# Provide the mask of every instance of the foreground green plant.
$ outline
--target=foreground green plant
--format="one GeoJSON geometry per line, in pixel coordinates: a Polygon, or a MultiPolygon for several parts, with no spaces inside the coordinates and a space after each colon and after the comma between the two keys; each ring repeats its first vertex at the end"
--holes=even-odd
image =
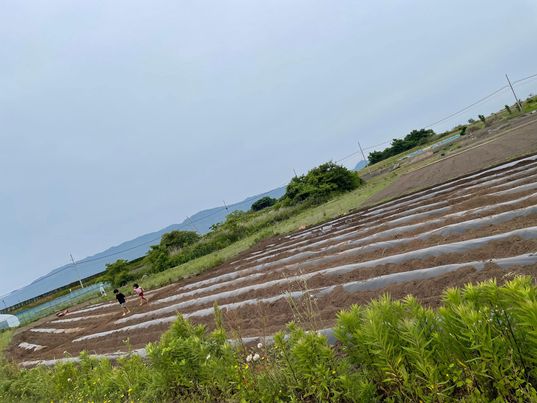
{"type": "MultiPolygon", "coordinates": [[[[230,343],[222,325],[221,314],[216,310],[216,330],[209,332],[202,326],[193,324],[180,316],[159,342],[147,345],[147,358],[133,357],[118,360],[114,365],[106,360],[96,360],[83,353],[80,363],[59,364],[52,368],[39,367],[23,371],[4,361],[0,362],[0,401],[203,401],[344,401],[373,402],[383,400],[401,402],[486,402],[493,401],[526,402],[537,401],[537,289],[530,277],[518,277],[500,287],[493,281],[446,291],[442,306],[437,311],[424,307],[412,296],[396,302],[385,295],[365,306],[354,306],[338,315],[335,334],[340,344],[336,347],[329,345],[326,337],[291,324],[283,331],[275,335],[272,345],[245,346],[241,343],[230,343]]],[[[0,347],[5,347],[11,334],[5,332],[0,339],[0,347]]]]}

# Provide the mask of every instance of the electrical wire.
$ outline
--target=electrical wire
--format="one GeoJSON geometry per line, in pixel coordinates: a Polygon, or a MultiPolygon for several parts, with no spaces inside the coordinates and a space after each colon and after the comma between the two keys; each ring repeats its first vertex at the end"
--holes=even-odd
{"type": "Polygon", "coordinates": [[[431,124],[424,127],[425,128],[430,128],[436,126],[436,125],[445,121],[464,112],[477,105],[491,98],[497,94],[508,88],[508,86],[506,85],[502,87],[484,97],[473,103],[462,109],[443,118],[431,124]]]}
{"type": "Polygon", "coordinates": [[[514,85],[527,80],[537,77],[537,74],[533,74],[533,75],[528,76],[524,78],[515,81],[514,80],[512,84],[514,85]]]}

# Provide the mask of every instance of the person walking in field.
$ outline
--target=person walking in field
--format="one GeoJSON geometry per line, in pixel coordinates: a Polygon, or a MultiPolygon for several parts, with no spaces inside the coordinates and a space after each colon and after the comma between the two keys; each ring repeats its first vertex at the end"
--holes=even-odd
{"type": "Polygon", "coordinates": [[[134,291],[140,298],[140,306],[144,304],[144,303],[148,303],[148,301],[144,296],[144,291],[142,287],[140,287],[136,282],[133,286],[134,291]]]}
{"type": "Polygon", "coordinates": [[[119,303],[123,311],[123,315],[121,316],[124,316],[130,312],[126,304],[126,299],[125,295],[120,292],[119,291],[118,289],[114,289],[114,291],[113,291],[115,295],[117,300],[119,303]]]}

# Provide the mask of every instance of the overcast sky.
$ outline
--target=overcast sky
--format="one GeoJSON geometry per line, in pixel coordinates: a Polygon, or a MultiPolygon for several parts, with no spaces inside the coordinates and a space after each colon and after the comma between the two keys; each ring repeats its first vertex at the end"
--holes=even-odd
{"type": "MultiPolygon", "coordinates": [[[[10,291],[67,262],[69,252],[80,259],[137,236],[177,222],[202,209],[236,201],[287,183],[294,169],[300,173],[330,159],[336,160],[356,150],[359,139],[364,147],[378,144],[428,125],[505,85],[505,72],[515,80],[537,73],[537,4],[534,0],[490,1],[268,0],[78,1],[0,1],[0,295],[10,291]]],[[[513,101],[507,91],[434,129],[442,130],[513,101]]],[[[537,79],[518,86],[522,96],[537,91],[537,79]]],[[[344,163],[352,167],[359,158],[350,158],[344,163]]]]}

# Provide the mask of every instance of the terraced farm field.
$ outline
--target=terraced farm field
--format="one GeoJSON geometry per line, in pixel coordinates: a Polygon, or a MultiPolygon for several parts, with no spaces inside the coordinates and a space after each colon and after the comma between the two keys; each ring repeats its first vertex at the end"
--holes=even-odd
{"type": "Polygon", "coordinates": [[[519,273],[537,276],[537,204],[537,156],[532,156],[477,173],[315,226],[287,236],[265,242],[233,261],[201,275],[148,293],[150,303],[140,308],[131,302],[132,314],[122,317],[117,303],[105,303],[74,310],[62,318],[50,318],[15,335],[9,353],[11,358],[28,366],[76,355],[82,351],[115,357],[133,349],[142,355],[145,343],[157,340],[179,313],[195,322],[213,326],[214,304],[218,304],[222,310],[225,325],[234,331],[229,334],[254,342],[259,337],[271,335],[293,319],[306,326],[329,333],[338,311],[355,303],[364,303],[387,292],[397,299],[411,293],[431,307],[439,303],[443,289],[495,277],[500,283],[519,273]]]}

